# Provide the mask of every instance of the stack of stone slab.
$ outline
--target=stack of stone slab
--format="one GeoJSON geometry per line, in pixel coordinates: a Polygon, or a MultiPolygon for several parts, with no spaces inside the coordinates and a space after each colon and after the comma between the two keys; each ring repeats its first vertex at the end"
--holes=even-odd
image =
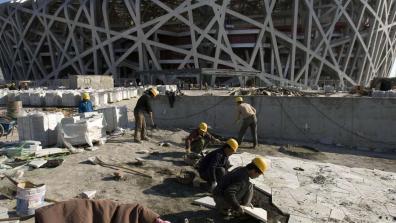
{"type": "Polygon", "coordinates": [[[58,138],[58,145],[70,145],[74,146],[85,145],[93,146],[93,143],[99,142],[105,138],[106,134],[105,122],[102,114],[95,112],[90,113],[85,113],[80,116],[75,116],[70,118],[66,118],[62,119],[60,126],[58,138]]]}
{"type": "MultiPolygon", "coordinates": [[[[81,98],[81,94],[84,92],[89,92],[94,106],[101,106],[125,100],[142,95],[148,87],[141,87],[137,88],[117,88],[106,90],[85,89],[79,90],[68,90],[64,89],[54,90],[46,90],[41,88],[18,91],[16,90],[0,89],[0,105],[5,105],[7,101],[21,100],[24,107],[30,106],[39,107],[77,107],[81,98]]],[[[174,87],[160,86],[161,91],[171,90],[174,87]]]]}
{"type": "Polygon", "coordinates": [[[43,113],[32,113],[25,116],[21,116],[17,118],[18,126],[19,141],[29,140],[40,141],[43,147],[51,146],[57,144],[58,126],[64,116],[62,113],[43,113]]]}
{"type": "Polygon", "coordinates": [[[100,108],[97,111],[100,113],[102,113],[106,122],[106,132],[112,132],[118,128],[127,128],[128,122],[127,106],[110,106],[110,107],[106,107],[100,108]]]}

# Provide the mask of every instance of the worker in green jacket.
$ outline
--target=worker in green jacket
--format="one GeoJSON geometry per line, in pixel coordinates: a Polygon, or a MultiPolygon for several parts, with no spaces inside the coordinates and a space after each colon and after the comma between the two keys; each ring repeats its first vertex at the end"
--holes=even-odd
{"type": "Polygon", "coordinates": [[[244,213],[242,206],[252,206],[251,203],[253,196],[253,186],[248,179],[253,179],[258,177],[264,173],[269,167],[269,163],[262,157],[256,157],[252,162],[245,166],[236,168],[232,171],[225,175],[217,186],[214,190],[213,194],[217,209],[224,215],[229,215],[231,210],[237,213],[244,213]]]}

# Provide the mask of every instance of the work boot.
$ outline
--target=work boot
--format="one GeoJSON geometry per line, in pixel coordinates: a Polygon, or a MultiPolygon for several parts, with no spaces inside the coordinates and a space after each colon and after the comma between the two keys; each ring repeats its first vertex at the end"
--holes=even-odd
{"type": "Polygon", "coordinates": [[[142,142],[142,141],[136,138],[135,137],[134,142],[137,143],[141,144],[142,142]]]}

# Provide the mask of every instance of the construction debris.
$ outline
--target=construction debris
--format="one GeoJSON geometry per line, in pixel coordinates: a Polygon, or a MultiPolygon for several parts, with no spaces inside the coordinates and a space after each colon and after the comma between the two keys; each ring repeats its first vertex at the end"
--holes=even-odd
{"type": "Polygon", "coordinates": [[[95,196],[97,191],[95,190],[93,191],[85,191],[81,193],[81,197],[85,199],[93,199],[95,196]]]}
{"type": "Polygon", "coordinates": [[[251,95],[276,96],[311,96],[318,95],[318,93],[308,92],[306,92],[296,88],[289,88],[274,86],[270,86],[272,87],[249,88],[245,89],[239,89],[239,91],[235,91],[230,94],[233,95],[251,95]]]}

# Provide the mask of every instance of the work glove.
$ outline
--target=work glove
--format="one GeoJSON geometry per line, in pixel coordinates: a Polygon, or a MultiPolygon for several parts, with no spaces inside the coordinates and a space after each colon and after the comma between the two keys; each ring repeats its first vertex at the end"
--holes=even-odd
{"type": "Polygon", "coordinates": [[[242,206],[238,206],[240,207],[236,210],[236,215],[243,215],[244,214],[244,210],[243,210],[242,206]]]}
{"type": "Polygon", "coordinates": [[[217,186],[217,182],[212,182],[212,183],[209,188],[209,192],[212,193],[216,187],[217,186]]]}

